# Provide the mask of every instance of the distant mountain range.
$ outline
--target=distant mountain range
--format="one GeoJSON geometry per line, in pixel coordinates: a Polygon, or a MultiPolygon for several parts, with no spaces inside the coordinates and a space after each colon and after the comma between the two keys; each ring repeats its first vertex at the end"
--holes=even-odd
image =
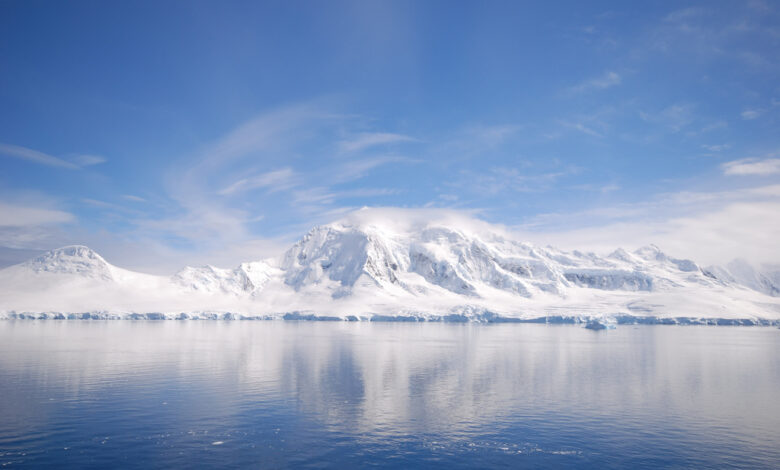
{"type": "Polygon", "coordinates": [[[780,322],[780,270],[758,271],[744,261],[703,268],[691,260],[669,257],[653,244],[631,252],[619,249],[604,257],[592,253],[568,252],[517,241],[498,228],[481,224],[478,230],[471,226],[437,222],[406,224],[348,219],[314,228],[278,258],[244,263],[233,269],[188,266],[169,278],[119,269],[85,246],[69,246],[53,250],[24,263],[0,270],[0,318],[257,318],[375,320],[579,322],[597,318],[620,322],[670,323],[773,324],[780,322]]]}

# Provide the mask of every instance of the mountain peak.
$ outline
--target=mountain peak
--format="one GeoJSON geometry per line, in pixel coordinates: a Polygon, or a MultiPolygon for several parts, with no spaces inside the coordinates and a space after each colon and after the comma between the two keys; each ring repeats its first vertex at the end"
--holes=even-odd
{"type": "Polygon", "coordinates": [[[100,278],[107,280],[113,280],[111,267],[98,253],[86,246],[80,245],[71,245],[58,248],[47,252],[23,264],[36,272],[42,272],[76,274],[87,277],[100,278]]]}
{"type": "Polygon", "coordinates": [[[633,263],[637,261],[636,257],[622,248],[618,248],[608,255],[608,258],[614,259],[626,262],[633,263]]]}
{"type": "Polygon", "coordinates": [[[90,257],[99,257],[102,259],[95,251],[84,245],[69,245],[61,247],[49,251],[47,253],[67,255],[69,256],[90,257]]]}
{"type": "MultiPolygon", "coordinates": [[[[351,287],[366,270],[372,271],[373,262],[372,258],[379,257],[383,258],[391,252],[387,245],[390,241],[384,236],[382,229],[369,224],[351,224],[340,221],[335,223],[315,227],[286,252],[281,262],[281,267],[286,273],[285,279],[288,284],[298,288],[305,284],[323,282],[326,278],[344,287],[351,287]]],[[[381,263],[390,266],[393,262],[381,263]]]]}
{"type": "Polygon", "coordinates": [[[664,261],[666,258],[666,256],[656,244],[650,244],[645,246],[641,247],[634,251],[634,254],[646,260],[651,260],[664,261]]]}

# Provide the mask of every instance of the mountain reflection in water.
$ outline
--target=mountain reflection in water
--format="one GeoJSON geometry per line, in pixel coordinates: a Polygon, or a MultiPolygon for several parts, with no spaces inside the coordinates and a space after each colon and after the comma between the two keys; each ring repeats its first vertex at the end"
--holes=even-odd
{"type": "Polygon", "coordinates": [[[205,465],[230,466],[369,465],[404,467],[536,466],[605,467],[711,466],[770,467],[780,465],[780,334],[774,328],[641,326],[594,332],[572,325],[506,325],[283,322],[60,322],[0,321],[0,464],[150,467],[205,465]]]}

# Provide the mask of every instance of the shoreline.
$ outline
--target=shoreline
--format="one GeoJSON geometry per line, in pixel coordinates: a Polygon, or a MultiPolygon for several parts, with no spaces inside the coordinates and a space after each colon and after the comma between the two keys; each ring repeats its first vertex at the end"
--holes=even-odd
{"type": "Polygon", "coordinates": [[[780,319],[750,318],[694,317],[687,316],[671,317],[639,316],[622,314],[595,316],[589,315],[554,315],[528,318],[505,316],[489,312],[474,314],[420,314],[416,315],[402,314],[393,315],[368,313],[363,315],[336,316],[304,311],[298,311],[261,315],[248,315],[229,312],[179,312],[173,313],[151,312],[77,312],[20,312],[13,311],[0,314],[0,320],[55,320],[84,321],[88,320],[117,321],[195,321],[199,320],[214,321],[289,321],[394,323],[398,322],[437,323],[504,324],[511,323],[534,324],[586,324],[594,322],[616,325],[683,325],[726,326],[757,326],[780,327],[780,319]]]}

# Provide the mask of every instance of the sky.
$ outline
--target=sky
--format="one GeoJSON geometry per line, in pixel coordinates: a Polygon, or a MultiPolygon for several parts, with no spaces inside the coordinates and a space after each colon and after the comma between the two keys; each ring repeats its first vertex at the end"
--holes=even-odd
{"type": "Polygon", "coordinates": [[[277,254],[314,225],[331,222],[363,206],[462,213],[507,228],[522,238],[545,245],[601,251],[655,243],[669,253],[707,263],[724,263],[737,256],[755,263],[780,263],[780,11],[778,2],[546,2],[354,1],[215,2],[211,1],[53,2],[0,1],[0,266],[20,261],[39,251],[69,244],[86,244],[119,266],[159,273],[207,263],[226,266],[277,254]]]}

